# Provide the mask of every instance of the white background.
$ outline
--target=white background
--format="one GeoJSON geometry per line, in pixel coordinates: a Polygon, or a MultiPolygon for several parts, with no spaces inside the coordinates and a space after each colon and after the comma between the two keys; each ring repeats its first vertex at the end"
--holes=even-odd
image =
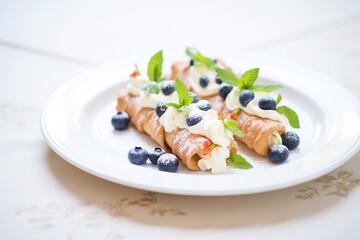
{"type": "Polygon", "coordinates": [[[49,149],[42,137],[39,128],[39,117],[43,106],[50,95],[63,84],[79,74],[100,64],[137,55],[149,56],[160,49],[167,51],[182,51],[186,46],[263,55],[306,66],[338,82],[360,101],[360,1],[187,1],[8,1],[0,0],[0,235],[1,239],[158,239],[170,237],[174,239],[195,238],[218,239],[360,239],[359,223],[360,219],[360,153],[356,154],[349,162],[327,175],[328,182],[322,179],[279,191],[254,195],[231,197],[189,197],[158,194],[151,194],[111,183],[88,174],[70,165],[49,149]],[[304,193],[312,193],[312,198],[304,199],[304,193]]]}

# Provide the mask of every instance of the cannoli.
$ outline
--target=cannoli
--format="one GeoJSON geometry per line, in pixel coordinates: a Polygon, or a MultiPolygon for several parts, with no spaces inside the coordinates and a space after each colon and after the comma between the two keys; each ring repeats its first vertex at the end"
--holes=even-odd
{"type": "Polygon", "coordinates": [[[192,59],[189,61],[178,61],[173,63],[171,67],[172,72],[169,78],[174,80],[178,77],[184,83],[190,91],[201,97],[210,96],[218,94],[220,87],[220,79],[216,77],[215,67],[223,68],[230,71],[232,69],[226,65],[224,61],[220,59],[211,59],[204,56],[198,51],[193,48],[187,48],[186,51],[187,55],[192,59]]]}
{"type": "MultiPolygon", "coordinates": [[[[173,81],[172,89],[167,88],[164,84],[171,84],[164,80],[154,83],[148,78],[132,73],[130,81],[126,88],[118,91],[116,111],[126,111],[130,117],[131,121],[138,131],[147,134],[159,144],[165,151],[175,153],[185,166],[191,170],[211,170],[212,173],[225,172],[227,161],[233,162],[237,154],[238,148],[236,143],[233,138],[233,134],[230,130],[226,129],[226,124],[219,120],[216,112],[211,109],[204,109],[196,103],[192,103],[193,97],[189,95],[185,86],[180,80],[173,81]],[[164,108],[160,116],[159,109],[160,103],[164,108]],[[202,121],[197,120],[198,115],[202,121]],[[184,90],[179,92],[178,88],[184,90]],[[164,105],[165,101],[169,105],[164,105]],[[191,120],[192,114],[195,116],[191,120]],[[153,89],[157,87],[158,91],[153,89]]],[[[243,159],[243,168],[249,168],[252,166],[243,159]]]]}
{"type": "MultiPolygon", "coordinates": [[[[172,66],[171,78],[177,77],[186,82],[191,89],[202,99],[209,101],[212,107],[219,115],[222,119],[230,118],[235,120],[239,123],[238,127],[245,135],[241,137],[235,136],[236,139],[246,144],[251,149],[260,155],[267,156],[269,148],[274,145],[282,144],[282,140],[281,135],[285,132],[288,121],[285,116],[274,109],[269,109],[263,110],[258,107],[259,100],[263,98],[269,98],[268,92],[280,88],[280,85],[272,85],[262,86],[254,84],[258,73],[258,69],[247,73],[242,81],[235,76],[225,64],[222,60],[219,64],[223,67],[212,66],[212,72],[217,80],[218,92],[213,94],[204,88],[193,88],[193,75],[190,70],[194,67],[190,67],[191,64],[184,62],[175,62],[172,66]],[[253,89],[256,96],[251,101],[253,102],[247,107],[243,106],[239,101],[240,92],[245,89],[253,89]],[[238,86],[232,86],[241,81],[238,86]]],[[[200,65],[207,65],[200,61],[200,65]]],[[[193,53],[192,60],[195,58],[193,53]]]]}

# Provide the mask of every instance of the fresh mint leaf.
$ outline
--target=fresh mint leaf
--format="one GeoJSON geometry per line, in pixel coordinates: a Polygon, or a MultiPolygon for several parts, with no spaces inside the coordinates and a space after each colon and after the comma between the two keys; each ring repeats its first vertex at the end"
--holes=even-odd
{"type": "Polygon", "coordinates": [[[138,75],[139,76],[141,76],[141,74],[137,65],[135,63],[135,68],[138,75]]]}
{"type": "Polygon", "coordinates": [[[251,89],[253,86],[258,76],[259,72],[259,68],[256,68],[246,71],[244,74],[243,73],[238,84],[238,88],[241,89],[251,89]]]}
{"type": "Polygon", "coordinates": [[[156,85],[158,84],[150,83],[149,84],[145,86],[143,90],[146,95],[149,96],[151,94],[158,94],[160,90],[158,86],[156,85]]]}
{"type": "Polygon", "coordinates": [[[238,86],[239,80],[235,75],[234,73],[225,69],[223,69],[216,67],[215,70],[217,74],[217,78],[218,76],[221,80],[222,81],[234,87],[238,86]]]}
{"type": "Polygon", "coordinates": [[[277,105],[281,102],[282,98],[282,97],[279,93],[277,96],[276,103],[277,105]]]}
{"type": "Polygon", "coordinates": [[[147,74],[149,78],[150,81],[160,82],[161,80],[162,71],[163,57],[163,51],[161,50],[151,57],[151,58],[148,64],[148,69],[147,74]]]}
{"type": "Polygon", "coordinates": [[[183,82],[177,78],[175,81],[175,89],[178,95],[179,103],[181,105],[183,105],[183,102],[186,97],[189,96],[189,92],[187,88],[183,82]]]}
{"type": "Polygon", "coordinates": [[[223,122],[225,128],[231,132],[232,134],[237,136],[242,137],[244,136],[244,134],[238,127],[238,122],[234,120],[230,119],[228,119],[223,122]]]}
{"type": "Polygon", "coordinates": [[[269,85],[253,85],[253,87],[251,87],[251,90],[256,91],[273,92],[272,91],[283,88],[283,86],[279,84],[271,84],[269,85]]]}
{"type": "Polygon", "coordinates": [[[195,60],[197,52],[198,52],[197,49],[191,47],[187,47],[186,50],[186,55],[190,58],[194,60],[195,60]]]}
{"type": "Polygon", "coordinates": [[[279,106],[281,107],[277,107],[276,111],[285,116],[288,120],[290,124],[293,128],[300,128],[299,118],[296,112],[288,107],[286,106],[279,106]]]}
{"type": "Polygon", "coordinates": [[[177,78],[175,81],[175,89],[178,95],[178,104],[175,105],[173,102],[170,102],[166,105],[171,106],[181,111],[182,109],[183,111],[184,107],[190,105],[193,100],[194,97],[193,96],[189,94],[189,92],[187,88],[183,82],[177,78]]]}
{"type": "Polygon", "coordinates": [[[181,106],[177,103],[173,102],[167,102],[166,105],[169,106],[176,108],[174,109],[179,109],[180,107],[181,106]]]}
{"type": "Polygon", "coordinates": [[[243,157],[241,155],[230,152],[230,156],[227,159],[228,162],[234,167],[241,169],[249,169],[254,167],[243,157]]]}
{"type": "Polygon", "coordinates": [[[191,47],[187,47],[186,50],[186,55],[192,59],[194,60],[194,64],[196,65],[201,64],[205,65],[208,69],[213,69],[216,65],[216,63],[211,59],[203,55],[196,49],[191,47]]]}

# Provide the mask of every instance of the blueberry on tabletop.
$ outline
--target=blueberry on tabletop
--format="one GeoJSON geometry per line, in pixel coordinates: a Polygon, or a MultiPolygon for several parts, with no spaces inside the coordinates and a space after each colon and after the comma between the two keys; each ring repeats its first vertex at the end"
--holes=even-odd
{"type": "Polygon", "coordinates": [[[246,107],[250,101],[252,101],[255,97],[255,95],[253,91],[249,90],[244,90],[240,93],[239,98],[239,100],[242,106],[246,107]]]}
{"type": "Polygon", "coordinates": [[[287,147],[283,145],[277,144],[279,145],[275,145],[271,146],[269,150],[268,151],[268,155],[271,162],[276,163],[281,163],[287,160],[289,156],[289,151],[287,147]]]}
{"type": "Polygon", "coordinates": [[[282,144],[286,146],[289,150],[292,150],[298,147],[300,143],[300,139],[298,135],[294,132],[288,131],[281,135],[282,140],[282,144]]]}
{"type": "Polygon", "coordinates": [[[225,100],[227,96],[231,91],[233,88],[232,86],[228,85],[223,85],[219,91],[220,96],[225,100]]]}
{"type": "Polygon", "coordinates": [[[208,86],[209,82],[209,78],[205,75],[201,75],[199,79],[200,86],[202,86],[204,88],[208,86]]]}
{"type": "Polygon", "coordinates": [[[194,97],[192,102],[190,103],[195,103],[199,102],[199,99],[197,95],[191,92],[189,92],[190,95],[194,97]]]}
{"type": "Polygon", "coordinates": [[[211,109],[211,104],[206,100],[200,100],[197,104],[197,106],[200,110],[205,111],[207,111],[211,109]]]}
{"type": "Polygon", "coordinates": [[[264,97],[266,98],[261,98],[258,103],[259,107],[260,108],[264,110],[275,110],[276,108],[276,101],[271,97],[264,97]]]}
{"type": "Polygon", "coordinates": [[[187,116],[186,121],[187,125],[189,126],[193,126],[199,123],[203,118],[202,116],[196,113],[191,113],[187,116]]]}
{"type": "Polygon", "coordinates": [[[222,84],[222,80],[218,77],[217,76],[215,80],[217,84],[222,84]]]}
{"type": "Polygon", "coordinates": [[[137,146],[137,147],[132,148],[128,153],[128,158],[131,163],[138,165],[144,164],[147,160],[149,155],[147,150],[137,146]]]}
{"type": "Polygon", "coordinates": [[[166,104],[161,102],[162,103],[157,104],[155,111],[157,116],[160,117],[164,114],[168,107],[166,104]]]}
{"type": "Polygon", "coordinates": [[[111,122],[112,126],[117,130],[123,130],[128,127],[130,120],[129,115],[125,112],[118,112],[117,114],[112,117],[111,122]]]}
{"type": "Polygon", "coordinates": [[[164,81],[161,85],[161,91],[162,91],[164,95],[168,95],[172,94],[175,90],[175,86],[174,81],[168,80],[170,81],[164,81]]]}
{"type": "Polygon", "coordinates": [[[176,172],[179,166],[179,160],[175,155],[167,153],[161,155],[158,160],[157,162],[157,166],[160,171],[172,172],[176,172]]]}
{"type": "Polygon", "coordinates": [[[160,147],[156,147],[152,149],[148,152],[149,156],[149,159],[152,163],[156,165],[158,160],[161,155],[165,154],[164,150],[160,147]]]}

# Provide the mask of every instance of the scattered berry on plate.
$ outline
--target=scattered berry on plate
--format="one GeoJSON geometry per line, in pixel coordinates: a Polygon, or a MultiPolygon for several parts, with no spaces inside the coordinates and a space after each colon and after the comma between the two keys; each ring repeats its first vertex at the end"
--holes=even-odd
{"type": "Polygon", "coordinates": [[[218,77],[217,76],[215,80],[217,84],[222,84],[222,80],[218,77]]]}
{"type": "Polygon", "coordinates": [[[161,102],[162,103],[157,104],[155,111],[157,116],[160,117],[164,114],[168,107],[166,104],[161,102]]]}
{"type": "Polygon", "coordinates": [[[207,111],[211,109],[211,105],[208,101],[204,100],[200,100],[197,104],[197,106],[200,110],[205,111],[207,111]]]}
{"type": "Polygon", "coordinates": [[[300,143],[300,139],[298,135],[294,132],[288,131],[281,135],[282,140],[282,144],[286,146],[289,150],[292,150],[298,147],[300,143]]]}
{"type": "Polygon", "coordinates": [[[219,91],[220,96],[225,100],[227,96],[231,91],[233,88],[232,86],[225,84],[224,84],[219,91]]]}
{"type": "Polygon", "coordinates": [[[152,163],[156,165],[158,160],[161,155],[165,154],[164,150],[160,147],[156,147],[152,149],[148,152],[149,156],[149,159],[152,163]]]}
{"type": "Polygon", "coordinates": [[[249,90],[244,90],[240,93],[239,98],[239,100],[242,106],[246,107],[250,101],[252,101],[255,97],[255,95],[253,91],[249,90]]]}
{"type": "Polygon", "coordinates": [[[141,147],[135,146],[137,147],[132,148],[128,153],[128,158],[131,163],[138,165],[145,164],[149,156],[148,151],[145,149],[141,147]]]}
{"type": "Polygon", "coordinates": [[[193,126],[199,123],[203,118],[202,116],[196,113],[189,112],[191,113],[187,116],[186,121],[187,125],[189,126],[193,126]]]}
{"type": "Polygon", "coordinates": [[[161,155],[158,160],[157,162],[157,166],[160,171],[172,172],[176,172],[179,166],[179,160],[175,155],[167,153],[161,155]]]}
{"type": "Polygon", "coordinates": [[[194,65],[194,60],[192,59],[189,61],[189,65],[192,66],[194,65]]]}
{"type": "Polygon", "coordinates": [[[168,95],[172,94],[175,90],[175,86],[174,81],[168,80],[169,81],[164,81],[161,85],[161,91],[162,91],[164,95],[168,95]]]}
{"type": "Polygon", "coordinates": [[[277,144],[279,145],[275,145],[271,146],[269,150],[268,151],[270,161],[274,163],[281,163],[287,160],[289,156],[289,151],[287,147],[283,145],[277,144]]]}
{"type": "Polygon", "coordinates": [[[117,114],[112,117],[111,122],[112,126],[117,130],[123,130],[127,128],[130,122],[130,120],[129,115],[125,112],[118,112],[117,114]]]}
{"type": "Polygon", "coordinates": [[[202,86],[204,88],[208,86],[209,82],[209,78],[205,75],[201,75],[199,80],[200,86],[202,86]]]}
{"type": "Polygon", "coordinates": [[[275,110],[276,108],[276,101],[271,97],[264,97],[266,98],[261,98],[258,103],[260,109],[267,110],[275,110]]]}
{"type": "Polygon", "coordinates": [[[195,103],[199,102],[199,99],[197,95],[191,92],[189,92],[190,95],[194,97],[192,102],[190,103],[195,103]]]}

